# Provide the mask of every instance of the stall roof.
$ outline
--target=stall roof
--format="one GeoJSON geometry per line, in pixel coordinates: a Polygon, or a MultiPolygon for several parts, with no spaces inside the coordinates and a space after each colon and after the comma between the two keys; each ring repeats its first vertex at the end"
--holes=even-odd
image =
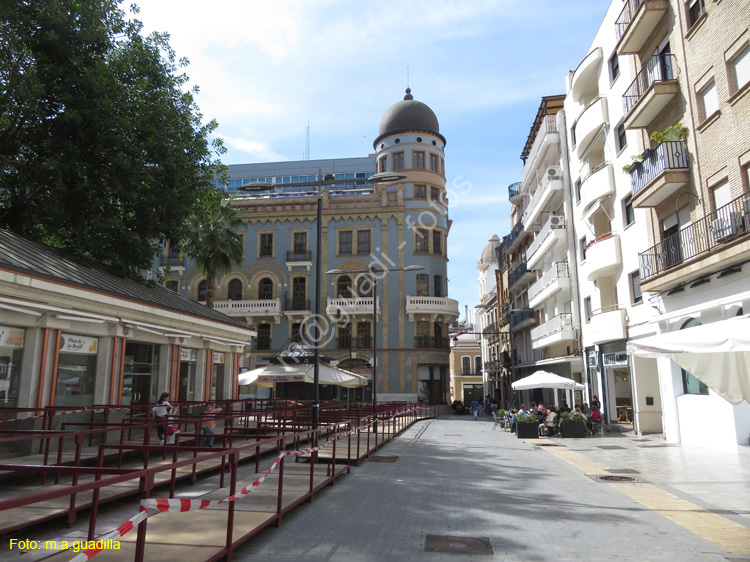
{"type": "Polygon", "coordinates": [[[0,229],[0,269],[65,285],[78,287],[86,290],[200,318],[248,329],[248,325],[224,314],[178,294],[157,284],[145,281],[141,282],[116,275],[111,269],[104,265],[86,261],[61,250],[39,243],[31,241],[19,235],[0,229]]]}

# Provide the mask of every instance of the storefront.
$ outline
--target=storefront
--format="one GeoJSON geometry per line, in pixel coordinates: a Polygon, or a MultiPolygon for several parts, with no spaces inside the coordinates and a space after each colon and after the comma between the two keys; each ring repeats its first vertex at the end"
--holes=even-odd
{"type": "Polygon", "coordinates": [[[21,369],[25,331],[24,329],[5,326],[0,326],[0,405],[7,407],[17,407],[18,391],[21,369]]]}
{"type": "Polygon", "coordinates": [[[182,348],[180,351],[180,358],[178,388],[178,401],[181,402],[195,400],[196,364],[197,366],[197,349],[182,348]]]}
{"type": "Polygon", "coordinates": [[[74,335],[61,333],[57,370],[55,375],[54,406],[90,406],[94,404],[94,389],[96,377],[99,338],[80,335],[74,335]]]}
{"type": "Polygon", "coordinates": [[[153,403],[157,400],[157,384],[159,369],[159,345],[127,341],[125,351],[121,405],[153,403]]]}

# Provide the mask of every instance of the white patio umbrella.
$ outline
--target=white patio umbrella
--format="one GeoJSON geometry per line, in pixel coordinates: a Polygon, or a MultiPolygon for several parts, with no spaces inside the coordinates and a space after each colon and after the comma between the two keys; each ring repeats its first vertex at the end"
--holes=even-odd
{"type": "Polygon", "coordinates": [[[578,383],[572,379],[548,372],[540,370],[531,375],[514,382],[511,385],[514,390],[528,390],[540,388],[576,390],[582,390],[585,388],[583,384],[578,383]]]}
{"type": "Polygon", "coordinates": [[[718,394],[734,405],[738,405],[745,400],[750,402],[750,314],[712,323],[657,335],[628,342],[627,347],[628,354],[649,358],[667,357],[701,381],[718,394]]]}
{"type": "MultiPolygon", "coordinates": [[[[257,384],[266,387],[273,387],[274,383],[295,382],[304,382],[312,384],[314,380],[314,364],[293,363],[284,364],[271,364],[239,374],[239,385],[257,384]]],[[[337,385],[348,388],[357,388],[368,384],[368,379],[358,374],[324,364],[319,364],[319,384],[337,385]]]]}

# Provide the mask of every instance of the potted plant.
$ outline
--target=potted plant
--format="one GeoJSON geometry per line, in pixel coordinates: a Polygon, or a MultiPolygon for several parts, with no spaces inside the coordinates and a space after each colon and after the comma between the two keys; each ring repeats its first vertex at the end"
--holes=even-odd
{"type": "Polygon", "coordinates": [[[563,438],[581,438],[585,437],[586,429],[585,417],[580,412],[565,412],[561,414],[561,434],[563,438]]]}
{"type": "Polygon", "coordinates": [[[536,414],[533,413],[529,414],[518,414],[516,417],[516,433],[518,438],[523,438],[527,439],[532,438],[538,438],[538,427],[539,423],[536,414]]]}

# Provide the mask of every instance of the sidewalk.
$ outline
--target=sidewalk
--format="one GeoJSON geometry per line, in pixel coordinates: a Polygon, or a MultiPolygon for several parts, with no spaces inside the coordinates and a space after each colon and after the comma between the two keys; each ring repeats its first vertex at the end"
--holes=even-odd
{"type": "Polygon", "coordinates": [[[508,432],[492,429],[493,421],[462,416],[419,422],[334,486],[288,516],[280,528],[266,530],[236,552],[235,560],[292,561],[347,561],[412,560],[599,561],[750,561],[750,451],[727,455],[701,449],[666,445],[660,436],[642,437],[614,432],[601,437],[571,440],[559,439],[520,440],[508,432]],[[586,475],[638,478],[639,482],[602,482],[586,475]],[[489,546],[493,554],[477,554],[489,546]]]}

